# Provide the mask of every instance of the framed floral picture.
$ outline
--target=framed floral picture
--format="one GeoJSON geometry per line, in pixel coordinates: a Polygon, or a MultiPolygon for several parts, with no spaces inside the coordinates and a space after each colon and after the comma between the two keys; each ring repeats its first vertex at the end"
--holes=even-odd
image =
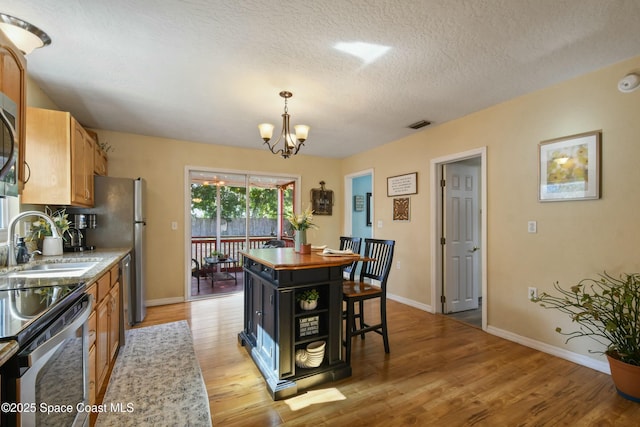
{"type": "Polygon", "coordinates": [[[593,131],[585,133],[539,142],[539,201],[545,202],[550,201],[562,201],[600,199],[600,167],[601,131],[593,131]]]}

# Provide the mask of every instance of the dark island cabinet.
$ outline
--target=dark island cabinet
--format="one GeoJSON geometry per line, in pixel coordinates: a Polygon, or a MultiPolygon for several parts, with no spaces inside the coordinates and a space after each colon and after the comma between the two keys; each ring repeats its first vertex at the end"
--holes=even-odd
{"type": "Polygon", "coordinates": [[[239,341],[247,350],[266,381],[268,389],[274,400],[287,398],[316,385],[350,376],[352,370],[344,361],[342,355],[342,266],[321,266],[296,270],[276,269],[244,255],[244,328],[239,335],[239,341]],[[326,345],[322,363],[317,367],[303,368],[296,365],[296,351],[303,350],[313,341],[324,341],[326,345]],[[316,289],[320,295],[317,307],[312,310],[303,310],[296,300],[296,296],[308,289],[316,289]]]}

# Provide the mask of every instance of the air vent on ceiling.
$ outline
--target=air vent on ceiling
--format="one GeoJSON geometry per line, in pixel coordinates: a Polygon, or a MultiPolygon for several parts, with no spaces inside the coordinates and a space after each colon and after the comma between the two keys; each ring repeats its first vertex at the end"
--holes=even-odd
{"type": "Polygon", "coordinates": [[[419,129],[423,127],[427,126],[431,124],[431,122],[425,120],[421,120],[408,126],[410,128],[415,129],[419,129]]]}

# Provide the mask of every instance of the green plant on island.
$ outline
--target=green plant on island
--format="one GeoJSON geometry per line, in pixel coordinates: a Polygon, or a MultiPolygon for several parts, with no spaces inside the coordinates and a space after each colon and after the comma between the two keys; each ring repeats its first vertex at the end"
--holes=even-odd
{"type": "Polygon", "coordinates": [[[300,293],[296,296],[297,301],[302,301],[311,302],[317,300],[319,297],[319,293],[315,288],[313,289],[308,289],[300,293]]]}
{"type": "Polygon", "coordinates": [[[605,272],[599,279],[584,279],[569,289],[564,289],[556,282],[553,287],[558,291],[560,295],[552,295],[545,293],[536,298],[531,298],[532,302],[538,303],[544,308],[555,309],[568,315],[572,321],[578,324],[577,330],[570,332],[565,332],[558,326],[555,331],[568,337],[566,342],[578,337],[588,337],[594,340],[604,347],[605,351],[589,351],[593,353],[604,353],[623,362],[631,365],[640,366],[640,274],[623,274],[618,278],[613,277],[605,272]]]}

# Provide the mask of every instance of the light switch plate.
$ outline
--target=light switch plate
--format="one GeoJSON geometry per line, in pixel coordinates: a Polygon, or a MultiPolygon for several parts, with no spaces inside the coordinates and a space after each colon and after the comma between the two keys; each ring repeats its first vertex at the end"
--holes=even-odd
{"type": "Polygon", "coordinates": [[[531,233],[536,233],[537,231],[537,222],[535,221],[528,221],[528,232],[531,233]]]}

